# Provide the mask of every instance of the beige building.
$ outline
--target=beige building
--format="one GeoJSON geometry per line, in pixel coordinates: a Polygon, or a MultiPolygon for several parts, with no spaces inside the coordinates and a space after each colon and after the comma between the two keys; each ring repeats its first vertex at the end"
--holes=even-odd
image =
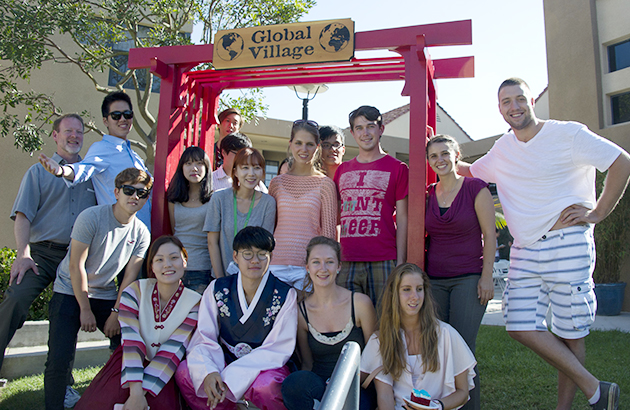
{"type": "MultiPolygon", "coordinates": [[[[630,152],[630,25],[627,20],[630,15],[630,2],[626,0],[544,0],[544,6],[548,72],[549,116],[554,119],[579,121],[585,124],[593,131],[611,140],[630,152]]],[[[622,266],[621,281],[630,282],[630,256],[622,266]]],[[[623,311],[630,311],[630,289],[627,285],[623,311]]]]}

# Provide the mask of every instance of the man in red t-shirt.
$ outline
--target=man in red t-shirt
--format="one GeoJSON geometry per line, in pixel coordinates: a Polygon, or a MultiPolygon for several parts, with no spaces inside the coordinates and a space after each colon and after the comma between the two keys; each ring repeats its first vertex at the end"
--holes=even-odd
{"type": "Polygon", "coordinates": [[[394,267],[405,262],[407,247],[407,219],[408,165],[386,154],[379,143],[384,130],[381,113],[375,107],[362,106],[350,113],[349,118],[351,132],[359,148],[359,155],[353,159],[340,165],[336,172],[334,179],[339,193],[341,230],[342,268],[336,282],[342,286],[367,294],[376,305],[389,274],[394,267]]]}

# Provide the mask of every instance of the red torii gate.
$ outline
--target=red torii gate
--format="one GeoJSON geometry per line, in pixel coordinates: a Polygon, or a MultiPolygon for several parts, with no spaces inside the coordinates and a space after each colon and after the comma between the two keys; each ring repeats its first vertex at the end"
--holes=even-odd
{"type": "Polygon", "coordinates": [[[436,127],[436,102],[435,79],[474,77],[474,57],[468,57],[432,60],[426,51],[426,47],[472,44],[472,20],[460,21],[369,31],[355,33],[355,50],[387,49],[398,53],[400,57],[361,59],[354,58],[346,62],[319,63],[274,67],[220,70],[189,71],[199,64],[212,61],[213,45],[193,45],[130,49],[128,66],[133,69],[148,68],[161,79],[161,86],[157,129],[153,195],[152,232],[154,238],[170,231],[165,193],[166,188],[175,170],[183,150],[192,145],[200,146],[212,157],[218,100],[222,90],[229,89],[322,83],[383,81],[405,80],[402,95],[410,97],[409,161],[410,165],[408,236],[408,261],[424,266],[424,237],[425,191],[426,183],[435,181],[435,177],[427,168],[425,153],[427,139],[436,127]]]}

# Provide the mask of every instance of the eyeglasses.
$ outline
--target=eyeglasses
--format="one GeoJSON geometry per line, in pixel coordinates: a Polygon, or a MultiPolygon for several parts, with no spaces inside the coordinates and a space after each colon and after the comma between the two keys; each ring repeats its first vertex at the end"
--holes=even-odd
{"type": "Polygon", "coordinates": [[[256,255],[258,260],[264,260],[269,257],[270,252],[266,251],[262,251],[255,252],[251,250],[243,250],[245,251],[241,251],[241,253],[242,257],[246,260],[252,260],[254,256],[255,255],[256,255]]]}
{"type": "Polygon", "coordinates": [[[305,123],[316,128],[320,127],[319,126],[317,122],[310,120],[299,119],[299,120],[294,121],[293,125],[294,127],[305,123]]]}
{"type": "Polygon", "coordinates": [[[332,143],[325,142],[321,143],[321,147],[324,149],[329,149],[333,148],[337,150],[344,146],[345,145],[341,143],[337,141],[337,142],[330,144],[332,143]]]}
{"type": "Polygon", "coordinates": [[[121,119],[121,116],[125,116],[123,117],[128,120],[133,118],[134,115],[132,110],[126,110],[124,111],[113,111],[108,114],[113,120],[117,121],[121,119]]]}
{"type": "Polygon", "coordinates": [[[151,191],[145,188],[136,188],[130,185],[123,185],[118,189],[122,189],[122,192],[127,196],[132,196],[137,193],[138,198],[143,199],[148,197],[151,191]]]}

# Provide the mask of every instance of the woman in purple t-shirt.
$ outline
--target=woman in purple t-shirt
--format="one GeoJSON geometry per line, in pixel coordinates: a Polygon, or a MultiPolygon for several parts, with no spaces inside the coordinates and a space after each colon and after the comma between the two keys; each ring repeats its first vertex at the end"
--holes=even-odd
{"type": "MultiPolygon", "coordinates": [[[[494,257],[496,248],[494,204],[487,183],[478,179],[459,176],[456,171],[456,164],[460,157],[459,145],[452,137],[445,135],[436,135],[427,144],[427,159],[430,166],[438,176],[440,181],[428,187],[425,225],[428,237],[426,270],[432,282],[433,294],[440,319],[450,324],[461,334],[473,353],[475,352],[476,337],[488,302],[495,295],[492,277],[494,257]],[[482,236],[488,239],[482,242],[482,236]]],[[[475,389],[470,392],[471,398],[464,409],[480,409],[478,377],[475,377],[475,389]]]]}

